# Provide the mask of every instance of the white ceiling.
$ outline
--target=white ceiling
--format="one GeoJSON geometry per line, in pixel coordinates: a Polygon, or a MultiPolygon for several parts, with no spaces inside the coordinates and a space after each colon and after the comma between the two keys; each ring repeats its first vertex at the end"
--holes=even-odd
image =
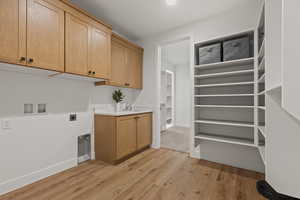
{"type": "Polygon", "coordinates": [[[162,48],[162,53],[164,58],[168,64],[171,64],[177,66],[185,66],[189,63],[190,59],[190,44],[188,40],[183,40],[185,41],[182,41],[167,45],[162,48]]]}
{"type": "Polygon", "coordinates": [[[128,37],[133,40],[136,40],[177,27],[218,14],[228,11],[253,0],[177,0],[177,5],[173,6],[166,6],[166,0],[71,0],[72,2],[85,9],[97,17],[112,25],[114,30],[128,37]]]}

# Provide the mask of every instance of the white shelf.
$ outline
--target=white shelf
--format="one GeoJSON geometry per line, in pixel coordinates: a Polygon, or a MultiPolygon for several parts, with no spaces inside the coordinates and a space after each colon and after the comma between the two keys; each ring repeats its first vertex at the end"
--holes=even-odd
{"type": "Polygon", "coordinates": [[[265,165],[266,165],[265,151],[265,146],[259,146],[258,148],[262,159],[265,165]]]}
{"type": "Polygon", "coordinates": [[[258,83],[264,83],[265,81],[265,74],[264,74],[258,79],[258,83]]]}
{"type": "Polygon", "coordinates": [[[263,91],[258,93],[259,97],[261,95],[263,95],[267,92],[265,90],[263,91]]]}
{"type": "Polygon", "coordinates": [[[262,135],[266,138],[266,131],[265,126],[258,126],[258,128],[262,135]]]}
{"type": "Polygon", "coordinates": [[[195,123],[197,123],[211,124],[222,125],[232,126],[243,127],[250,127],[250,128],[254,127],[254,123],[242,122],[233,121],[225,120],[212,120],[206,119],[202,119],[200,120],[195,120],[195,123]]]}
{"type": "Polygon", "coordinates": [[[264,57],[258,67],[258,71],[264,71],[265,69],[265,57],[264,57]]]}
{"type": "Polygon", "coordinates": [[[196,88],[200,88],[213,87],[219,87],[234,86],[248,85],[252,85],[255,83],[253,82],[238,82],[234,83],[229,83],[213,84],[199,85],[195,85],[196,88]]]}
{"type": "Polygon", "coordinates": [[[266,107],[264,106],[259,106],[258,108],[262,110],[266,110],[266,107]]]}
{"type": "Polygon", "coordinates": [[[244,139],[235,138],[222,136],[209,134],[203,133],[199,133],[195,135],[196,140],[197,139],[200,139],[205,140],[212,141],[225,143],[234,144],[240,145],[247,146],[255,147],[254,141],[250,140],[244,139]]]}
{"type": "Polygon", "coordinates": [[[228,66],[232,67],[233,66],[242,66],[254,64],[254,58],[252,57],[253,58],[248,58],[236,60],[230,61],[221,62],[208,64],[198,65],[195,66],[196,69],[201,69],[205,70],[203,69],[216,68],[222,68],[228,66]]]}
{"type": "Polygon", "coordinates": [[[198,98],[205,97],[243,97],[254,96],[254,94],[215,94],[213,95],[195,95],[195,97],[200,97],[198,98]]]}
{"type": "Polygon", "coordinates": [[[254,109],[254,106],[245,106],[239,105],[241,106],[237,105],[195,105],[195,107],[204,108],[245,108],[254,109]]]}
{"type": "Polygon", "coordinates": [[[262,43],[261,47],[258,54],[258,58],[260,58],[264,56],[265,52],[265,38],[262,43]]]}
{"type": "Polygon", "coordinates": [[[254,73],[254,70],[241,70],[239,71],[234,71],[226,72],[216,73],[201,75],[195,75],[195,78],[202,79],[217,77],[229,76],[240,75],[245,74],[249,74],[254,73]]]}

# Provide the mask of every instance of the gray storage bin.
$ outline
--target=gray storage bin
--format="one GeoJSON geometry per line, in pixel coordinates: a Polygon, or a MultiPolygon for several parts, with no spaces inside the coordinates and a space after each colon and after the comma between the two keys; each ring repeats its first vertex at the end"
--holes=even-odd
{"type": "Polygon", "coordinates": [[[217,44],[210,45],[208,46],[200,47],[199,50],[199,64],[207,64],[212,63],[221,62],[221,44],[219,43],[217,44]]]}
{"type": "Polygon", "coordinates": [[[250,44],[249,37],[245,37],[243,38],[242,38],[226,41],[223,44],[223,61],[227,61],[239,59],[248,58],[250,57],[250,44]]]}

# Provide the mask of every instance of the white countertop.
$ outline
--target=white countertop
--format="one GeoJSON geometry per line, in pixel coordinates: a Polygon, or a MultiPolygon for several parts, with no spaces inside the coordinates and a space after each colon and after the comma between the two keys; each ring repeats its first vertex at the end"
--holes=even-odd
{"type": "Polygon", "coordinates": [[[153,111],[151,110],[142,110],[126,111],[117,112],[111,111],[100,110],[96,110],[93,112],[97,115],[103,115],[116,116],[120,116],[133,115],[138,114],[149,113],[153,111]]]}

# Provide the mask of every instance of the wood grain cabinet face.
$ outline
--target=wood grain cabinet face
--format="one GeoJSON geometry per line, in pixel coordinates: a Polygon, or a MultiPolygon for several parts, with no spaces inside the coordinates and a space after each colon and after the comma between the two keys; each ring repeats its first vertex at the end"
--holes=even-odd
{"type": "Polygon", "coordinates": [[[111,49],[112,55],[111,53],[112,60],[111,58],[112,65],[111,74],[111,78],[110,82],[116,85],[125,86],[125,85],[127,81],[127,73],[128,73],[126,65],[127,60],[126,55],[126,49],[124,46],[113,40],[112,43],[112,51],[111,49]]]}
{"type": "Polygon", "coordinates": [[[152,115],[150,114],[144,114],[146,115],[142,115],[137,118],[137,147],[138,149],[142,149],[152,144],[152,115]]]}
{"type": "Polygon", "coordinates": [[[129,117],[119,117],[117,121],[117,146],[116,144],[117,152],[117,159],[120,159],[136,151],[137,149],[137,137],[136,118],[131,116],[129,117]]]}
{"type": "Polygon", "coordinates": [[[64,24],[65,20],[64,15],[64,10],[57,7],[42,0],[27,0],[27,64],[30,66],[34,66],[42,68],[47,69],[58,71],[64,71],[64,24]]]}
{"type": "Polygon", "coordinates": [[[89,70],[90,70],[94,73],[93,76],[98,78],[109,79],[111,75],[111,38],[110,34],[96,28],[92,28],[91,38],[90,43],[90,54],[89,52],[90,58],[90,65],[89,70]]]}
{"type": "Polygon", "coordinates": [[[128,81],[130,85],[130,87],[138,89],[142,89],[142,53],[137,50],[133,49],[128,49],[129,62],[128,65],[129,72],[128,77],[129,80],[128,81]]]}
{"type": "Polygon", "coordinates": [[[26,0],[1,0],[0,3],[0,60],[6,62],[17,64],[26,64],[26,61],[21,57],[26,58],[26,0]]]}
{"type": "Polygon", "coordinates": [[[89,61],[89,43],[91,31],[89,24],[72,15],[67,13],[66,16],[66,64],[65,71],[69,73],[81,75],[88,75],[89,61]]]}

